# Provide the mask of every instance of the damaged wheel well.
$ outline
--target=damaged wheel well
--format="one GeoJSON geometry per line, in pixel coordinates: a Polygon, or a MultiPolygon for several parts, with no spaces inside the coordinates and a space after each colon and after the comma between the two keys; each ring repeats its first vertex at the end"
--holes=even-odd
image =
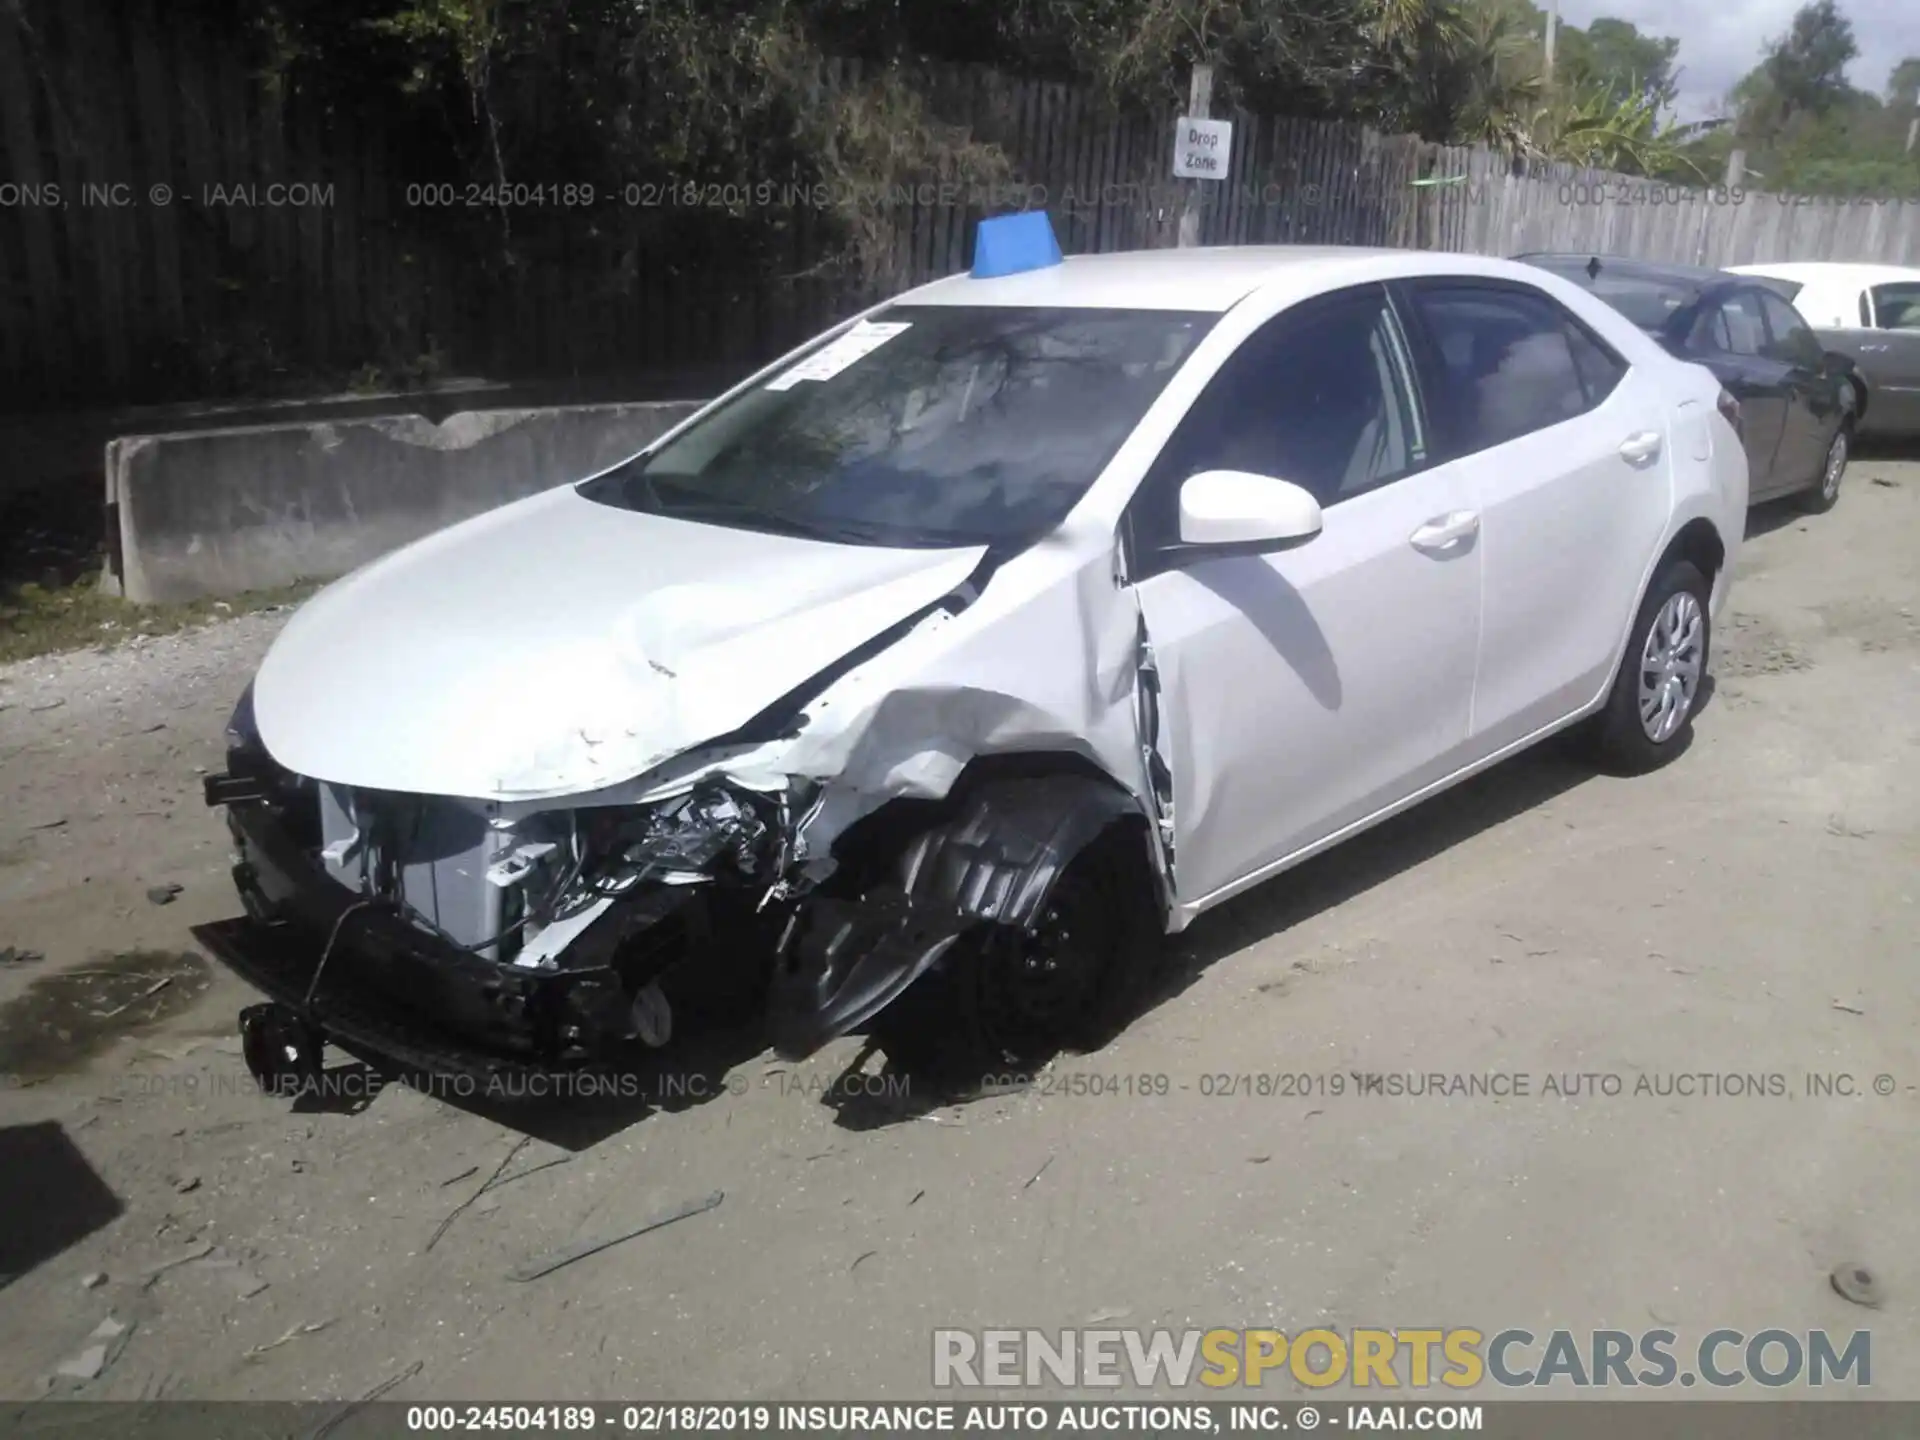
{"type": "Polygon", "coordinates": [[[1028,754],[975,761],[941,800],[896,799],[847,828],[833,848],[837,869],[799,903],[768,994],[775,1049],[791,1059],[873,1019],[922,981],[945,984],[981,961],[981,944],[1030,948],[1059,926],[1063,876],[1090,867],[1107,875],[1121,898],[1107,918],[1120,921],[1109,944],[1084,962],[1084,1003],[1071,1031],[1094,1033],[1131,1000],[1144,955],[1157,945],[1165,915],[1149,848],[1151,831],[1135,797],[1090,763],[1076,757],[1028,754]]]}
{"type": "Polygon", "coordinates": [[[948,830],[970,816],[976,824],[991,817],[1006,826],[1038,824],[1051,807],[1063,817],[1076,815],[1067,832],[1076,842],[1060,860],[1062,864],[1115,825],[1138,832],[1141,881],[1159,891],[1159,879],[1152,861],[1148,820],[1133,797],[1090,759],[1069,752],[1027,752],[974,758],[941,800],[899,796],[848,827],[833,844],[837,870],[821,887],[823,893],[852,897],[878,885],[901,882],[900,863],[919,837],[948,830]]]}

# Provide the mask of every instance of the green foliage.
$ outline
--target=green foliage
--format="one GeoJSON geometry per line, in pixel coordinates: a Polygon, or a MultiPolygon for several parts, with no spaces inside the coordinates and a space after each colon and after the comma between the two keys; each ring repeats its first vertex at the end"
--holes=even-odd
{"type": "MultiPolygon", "coordinates": [[[[1382,131],[1696,183],[1719,178],[1732,137],[1694,134],[1670,124],[1679,42],[1612,17],[1558,27],[1555,75],[1543,74],[1544,12],[1531,0],[262,0],[251,13],[270,67],[287,85],[323,88],[368,111],[419,149],[450,149],[474,178],[502,182],[613,175],[629,182],[721,177],[781,182],[825,180],[835,196],[929,175],[976,181],[1006,174],[1006,157],[930,108],[913,75],[920,60],[983,62],[1013,73],[1094,82],[1116,105],[1183,104],[1192,63],[1216,67],[1216,105],[1365,122],[1382,131]],[[822,85],[829,55],[863,61],[862,85],[822,85]]],[[[1844,75],[1858,48],[1837,0],[1811,0],[1735,92],[1739,138],[1757,175],[1773,186],[1911,188],[1902,120],[1851,89],[1844,75]]],[[[837,202],[851,257],[869,275],[888,247],[883,218],[837,202]]],[[[504,264],[537,239],[538,220],[501,212],[493,221],[504,264]]],[[[1889,98],[1906,105],[1920,89],[1920,57],[1896,70],[1889,98]]],[[[709,226],[746,218],[736,212],[705,218],[709,226]]]]}
{"type": "Polygon", "coordinates": [[[1920,150],[1909,152],[1905,143],[1920,87],[1920,56],[1906,59],[1893,69],[1886,102],[1850,84],[1846,70],[1859,53],[1850,22],[1832,0],[1812,0],[1796,13],[1787,32],[1770,43],[1763,61],[1733,88],[1734,142],[1746,150],[1749,183],[1786,195],[1920,198],[1920,150]]]}
{"type": "Polygon", "coordinates": [[[1645,91],[1622,97],[1604,86],[1594,85],[1578,91],[1561,91],[1537,113],[1531,132],[1532,143],[1543,156],[1588,168],[1702,184],[1709,178],[1686,150],[1685,132],[1662,122],[1659,99],[1645,91]]]}
{"type": "Polygon", "coordinates": [[[1859,54],[1850,21],[1839,11],[1835,0],[1812,0],[1796,12],[1787,34],[1772,42],[1762,63],[1736,86],[1735,98],[1740,107],[1742,129],[1764,132],[1782,126],[1801,114],[1824,115],[1847,102],[1854,93],[1846,80],[1846,68],[1859,54]]]}
{"type": "Polygon", "coordinates": [[[1601,16],[1583,31],[1573,28],[1566,51],[1568,78],[1594,85],[1619,104],[1636,99],[1649,100],[1657,110],[1671,106],[1676,92],[1674,68],[1679,46],[1678,39],[1645,35],[1629,22],[1601,16]]]}
{"type": "Polygon", "coordinates": [[[1920,57],[1910,57],[1900,62],[1894,69],[1890,77],[1887,98],[1889,105],[1896,108],[1911,110],[1920,106],[1920,57]]]}

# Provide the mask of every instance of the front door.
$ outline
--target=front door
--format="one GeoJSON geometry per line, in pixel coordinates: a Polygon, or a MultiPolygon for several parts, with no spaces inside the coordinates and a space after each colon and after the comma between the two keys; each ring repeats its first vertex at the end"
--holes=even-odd
{"type": "Polygon", "coordinates": [[[1884,410],[1881,416],[1868,415],[1875,428],[1909,437],[1920,433],[1920,281],[1887,283],[1873,287],[1869,295],[1874,328],[1873,334],[1863,337],[1875,383],[1874,407],[1884,410]]]}
{"type": "Polygon", "coordinates": [[[1404,334],[1382,286],[1366,286],[1295,305],[1255,332],[1223,366],[1167,446],[1128,513],[1132,572],[1159,681],[1159,746],[1171,774],[1175,881],[1182,905],[1221,898],[1286,859],[1458,769],[1468,737],[1479,610],[1480,554],[1472,493],[1458,466],[1434,468],[1404,334]],[[1324,529],[1310,541],[1280,553],[1173,563],[1155,549],[1177,538],[1179,482],[1215,467],[1252,471],[1303,484],[1324,506],[1324,529]]]}

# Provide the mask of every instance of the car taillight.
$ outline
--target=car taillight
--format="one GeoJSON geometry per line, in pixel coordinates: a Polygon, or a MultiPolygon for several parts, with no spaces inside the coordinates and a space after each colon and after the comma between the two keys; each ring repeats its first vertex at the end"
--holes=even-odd
{"type": "Polygon", "coordinates": [[[1737,433],[1741,433],[1741,410],[1738,400],[1729,392],[1722,388],[1717,399],[1717,405],[1720,412],[1737,433]]]}

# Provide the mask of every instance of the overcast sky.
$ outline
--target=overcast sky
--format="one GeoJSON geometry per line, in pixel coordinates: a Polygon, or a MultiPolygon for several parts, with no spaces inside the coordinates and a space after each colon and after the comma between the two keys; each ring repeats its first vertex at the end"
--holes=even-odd
{"type": "MultiPolygon", "coordinates": [[[[1681,69],[1679,108],[1686,119],[1714,112],[1721,97],[1762,58],[1767,41],[1785,33],[1802,0],[1561,0],[1562,19],[1583,27],[1602,15],[1633,22],[1643,33],[1676,37],[1680,42],[1677,64],[1681,69]]],[[[1840,9],[1850,18],[1860,54],[1849,69],[1849,81],[1859,88],[1883,95],[1893,66],[1906,56],[1920,56],[1920,4],[1915,0],[1840,0],[1840,9]]]]}

